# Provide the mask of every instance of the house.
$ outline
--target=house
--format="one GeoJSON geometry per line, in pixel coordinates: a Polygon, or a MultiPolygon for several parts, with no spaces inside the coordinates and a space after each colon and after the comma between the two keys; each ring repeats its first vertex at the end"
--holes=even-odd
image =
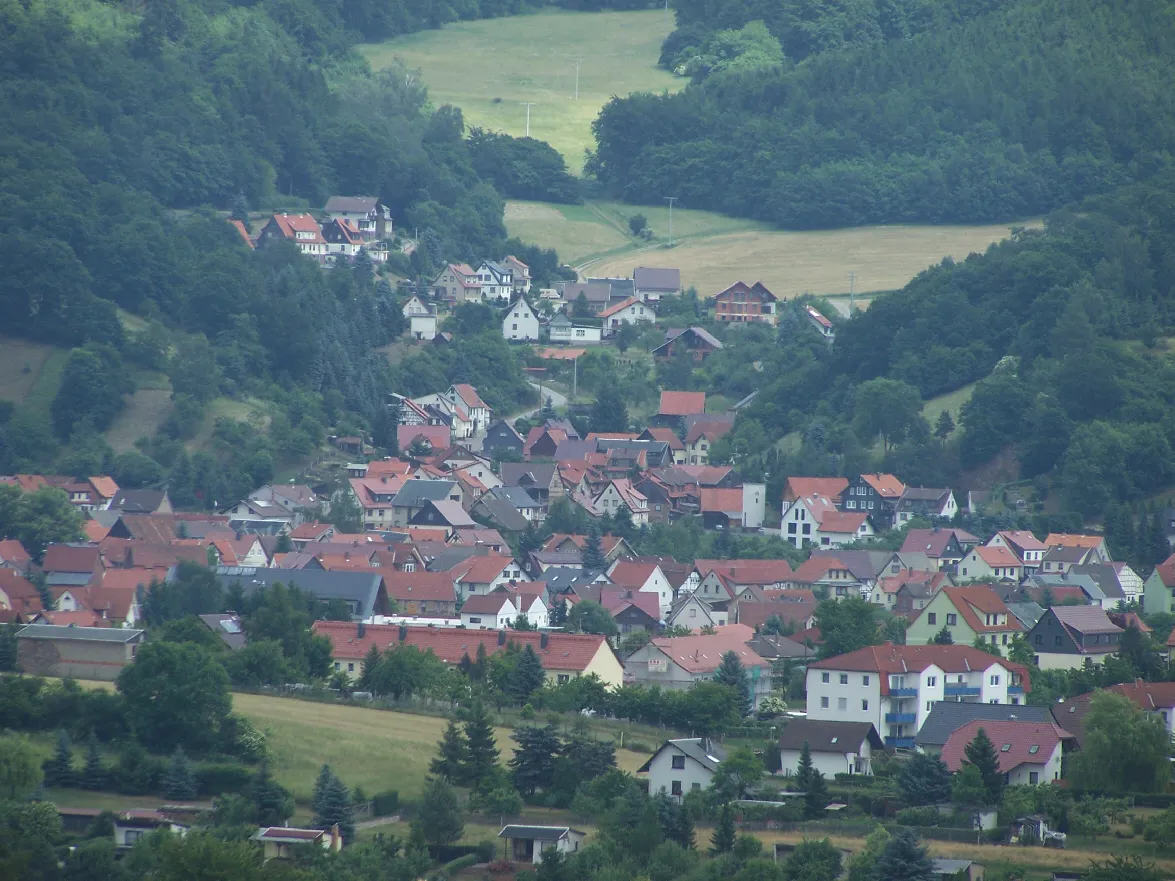
{"type": "Polygon", "coordinates": [[[1094,535],[1062,534],[1049,534],[1044,541],[1047,548],[1059,547],[1080,547],[1094,551],[1094,558],[1088,562],[1108,562],[1111,558],[1104,536],[1094,535]]]}
{"type": "Polygon", "coordinates": [[[1031,575],[1040,569],[1043,560],[1043,556],[1048,547],[1030,532],[1025,530],[1004,530],[996,533],[986,544],[990,547],[1005,547],[1012,551],[1022,563],[1022,570],[1024,575],[1031,575]]]}
{"type": "MultiPolygon", "coordinates": [[[[1169,733],[1175,732],[1175,682],[1152,682],[1136,679],[1135,681],[1109,686],[1103,690],[1126,697],[1139,708],[1161,720],[1164,727],[1169,733]]],[[[1091,692],[1060,701],[1051,707],[1053,717],[1059,726],[1073,733],[1079,747],[1083,745],[1085,729],[1084,720],[1091,700],[1097,692],[1091,692]]]]}
{"type": "Polygon", "coordinates": [[[969,646],[897,645],[888,642],[809,664],[807,670],[807,710],[809,719],[832,721],[868,721],[878,728],[888,746],[912,749],[915,736],[936,701],[955,699],[966,702],[1023,703],[1024,694],[1029,687],[1027,668],[969,646]]]}
{"type": "Polygon", "coordinates": [[[597,314],[611,304],[628,297],[615,295],[610,279],[590,279],[586,282],[565,282],[560,285],[566,312],[573,313],[577,319],[583,319],[597,314]]]}
{"type": "Polygon", "coordinates": [[[690,327],[683,329],[668,329],[665,333],[665,342],[653,350],[654,358],[660,360],[670,359],[680,352],[688,352],[696,363],[701,363],[713,352],[723,348],[722,343],[702,327],[690,327]]]}
{"type": "Polygon", "coordinates": [[[327,255],[334,260],[352,261],[365,246],[364,240],[360,233],[347,221],[332,219],[323,224],[321,228],[321,234],[327,245],[327,255]]]}
{"type": "Polygon", "coordinates": [[[114,681],[123,668],[132,663],[146,633],[142,630],[126,628],[65,626],[44,624],[30,624],[17,631],[18,663],[22,671],[27,675],[90,680],[114,681]]]}
{"type": "Polygon", "coordinates": [[[661,617],[668,614],[673,602],[673,588],[658,563],[622,559],[614,561],[606,572],[611,582],[619,587],[639,593],[648,593],[657,597],[661,617]]]}
{"type": "Polygon", "coordinates": [[[335,670],[345,672],[354,679],[362,674],[362,661],[372,646],[382,651],[397,645],[412,645],[423,651],[430,651],[447,666],[457,667],[465,657],[474,660],[481,645],[489,656],[505,650],[510,642],[522,650],[529,644],[538,655],[548,681],[554,684],[564,683],[575,677],[595,675],[610,689],[617,688],[623,683],[623,668],[605,637],[600,635],[526,631],[480,631],[410,626],[317,621],[312,626],[314,633],[326,637],[332,644],[332,657],[335,670]]]}
{"type": "Polygon", "coordinates": [[[1065,575],[1074,567],[1099,562],[1095,549],[1077,546],[1053,546],[1046,550],[1043,556],[1040,570],[1043,575],[1065,575]]]}
{"type": "Polygon", "coordinates": [[[985,547],[981,546],[971,550],[958,564],[958,577],[960,581],[991,580],[1017,582],[1022,578],[1022,563],[1008,547],[985,547]]]}
{"type": "MultiPolygon", "coordinates": [[[[931,857],[931,875],[932,881],[982,881],[985,877],[985,865],[969,859],[960,859],[931,857]]],[[[1058,880],[1054,874],[1054,881],[1058,880]]]]}
{"type": "Polygon", "coordinates": [[[708,789],[720,764],[726,757],[726,750],[719,743],[704,738],[668,739],[636,772],[647,775],[649,794],[654,795],[663,792],[680,801],[685,793],[708,789]]]}
{"type": "Polygon", "coordinates": [[[462,626],[472,629],[504,630],[510,628],[520,613],[520,608],[516,605],[512,596],[505,591],[494,591],[488,594],[474,595],[470,596],[461,607],[460,614],[462,626]]]}
{"type": "Polygon", "coordinates": [[[265,590],[277,582],[296,588],[324,602],[338,601],[348,609],[353,620],[363,620],[375,615],[386,615],[391,612],[383,576],[376,570],[329,570],[313,568],[291,569],[258,568],[235,566],[219,566],[215,571],[217,579],[225,590],[231,590],[238,586],[246,596],[265,590]]]}
{"type": "MultiPolygon", "coordinates": [[[[544,551],[573,551],[581,552],[586,546],[588,539],[588,535],[576,534],[554,533],[543,546],[544,551]]],[[[631,548],[622,536],[605,535],[600,538],[600,546],[606,562],[610,564],[623,557],[632,557],[633,553],[631,548]]]]}
{"type": "Polygon", "coordinates": [[[270,534],[276,526],[277,532],[287,532],[300,522],[300,517],[290,508],[276,500],[245,498],[220,513],[229,517],[230,528],[238,531],[257,532],[270,534]]]}
{"type": "Polygon", "coordinates": [[[44,610],[40,593],[35,585],[16,570],[0,567],[0,622],[19,619],[23,621],[44,610]]]}
{"type": "Polygon", "coordinates": [[[513,862],[537,864],[543,862],[546,854],[553,852],[565,855],[577,852],[586,838],[586,833],[569,827],[520,825],[505,825],[497,837],[504,839],[503,858],[513,862]]]}
{"type": "Polygon", "coordinates": [[[573,343],[577,345],[598,344],[602,342],[602,330],[600,326],[573,321],[565,312],[560,312],[551,318],[547,325],[549,339],[553,343],[573,343]]]}
{"type": "Polygon", "coordinates": [[[799,499],[788,508],[781,521],[781,537],[800,549],[809,544],[822,548],[835,548],[875,534],[871,512],[841,510],[827,497],[814,495],[799,499]]]}
{"type": "Polygon", "coordinates": [[[715,320],[719,322],[762,322],[774,325],[777,319],[776,310],[777,297],[759,281],[749,286],[740,280],[715,296],[715,320]]]}
{"type": "Polygon", "coordinates": [[[320,262],[325,262],[328,251],[328,243],[324,238],[318,223],[312,215],[304,213],[298,214],[283,214],[273,214],[258,234],[258,247],[277,241],[283,240],[294,243],[301,253],[320,262]]]}
{"type": "Polygon", "coordinates": [[[653,308],[634,298],[630,298],[621,302],[602,310],[599,314],[602,324],[602,333],[605,338],[612,336],[624,324],[635,324],[643,322],[655,322],[656,314],[653,308]]]}
{"type": "Polygon", "coordinates": [[[468,413],[473,425],[474,434],[484,431],[492,421],[493,411],[481,398],[473,386],[465,383],[459,383],[451,386],[446,395],[452,404],[463,407],[468,413]]]}
{"type": "Polygon", "coordinates": [[[235,612],[205,614],[197,616],[201,622],[220,638],[223,643],[233,651],[243,648],[247,643],[247,639],[241,619],[235,612]]]}
{"type": "Polygon", "coordinates": [[[343,839],[338,826],[334,825],[330,830],[311,829],[288,827],[262,827],[250,839],[259,842],[263,849],[262,861],[267,862],[272,859],[290,859],[301,849],[307,847],[320,847],[325,850],[337,852],[343,848],[343,839]]]}
{"type": "Polygon", "coordinates": [[[714,634],[677,637],[657,637],[627,658],[624,663],[625,681],[646,686],[656,685],[666,690],[689,690],[695,683],[712,679],[725,652],[734,652],[738,657],[750,682],[754,710],[771,690],[771,664],[745,645],[754,635],[752,628],[737,624],[726,624],[714,634]]]}
{"type": "Polygon", "coordinates": [[[464,560],[449,568],[445,568],[445,563],[442,557],[429,564],[430,571],[446,571],[453,579],[459,598],[464,601],[475,595],[483,595],[518,582],[531,580],[511,556],[476,552],[464,560]]]}
{"type": "Polygon", "coordinates": [[[840,510],[850,512],[867,511],[874,525],[881,531],[893,528],[895,522],[897,505],[906,488],[894,475],[879,474],[863,474],[850,481],[838,505],[840,510]]]}
{"type": "MultiPolygon", "coordinates": [[[[646,440],[666,443],[669,447],[674,464],[681,465],[687,464],[685,449],[681,440],[672,428],[653,426],[645,429],[636,439],[641,440],[646,440]]],[[[658,417],[654,415],[654,422],[658,417]]]]}
{"type": "Polygon", "coordinates": [[[754,483],[735,488],[714,488],[706,487],[700,489],[700,511],[705,529],[733,529],[758,530],[763,524],[765,516],[765,507],[766,485],[761,483],[754,483]]]}
{"type": "Polygon", "coordinates": [[[363,525],[366,530],[381,531],[391,527],[396,523],[392,506],[393,501],[405,482],[401,476],[385,474],[377,477],[353,478],[348,479],[351,490],[363,513],[363,525]]]}
{"type": "Polygon", "coordinates": [[[1035,664],[1043,670],[1082,668],[1087,658],[1096,664],[1118,651],[1123,629],[1112,622],[1103,609],[1093,606],[1054,606],[1048,609],[1028,634],[1027,639],[1035,657],[1035,664]]]}
{"type": "Polygon", "coordinates": [[[779,738],[781,770],[785,776],[794,776],[798,770],[803,749],[807,745],[814,768],[830,780],[837,774],[855,774],[872,776],[872,756],[874,751],[884,751],[885,745],[873,725],[868,722],[823,721],[804,718],[795,718],[788,721],[779,738]]]}
{"type": "Polygon", "coordinates": [[[514,293],[524,295],[530,292],[531,278],[528,265],[512,255],[507,255],[500,263],[511,272],[514,293]]]}
{"type": "Polygon", "coordinates": [[[513,270],[507,264],[486,260],[477,269],[477,277],[481,284],[482,293],[485,298],[491,300],[509,302],[514,292],[513,270]]]}
{"type": "Polygon", "coordinates": [[[324,210],[333,220],[345,222],[357,231],[364,241],[388,239],[393,236],[393,225],[390,210],[375,197],[365,196],[332,196],[327,201],[324,210]]]}
{"type": "Polygon", "coordinates": [[[409,322],[409,333],[412,339],[419,341],[431,341],[436,338],[438,329],[438,317],[434,306],[421,303],[418,298],[412,297],[409,302],[404,308],[405,316],[409,322]],[[424,307],[422,311],[415,306],[424,307]]]}
{"type": "Polygon", "coordinates": [[[705,627],[718,627],[726,625],[729,619],[728,600],[716,600],[712,602],[704,600],[694,593],[681,595],[671,607],[665,621],[667,627],[684,627],[696,632],[705,627]]]}
{"type": "Polygon", "coordinates": [[[921,488],[907,487],[898,500],[896,522],[899,527],[909,522],[916,517],[931,519],[949,519],[954,517],[959,510],[952,491],[948,488],[921,488]]]}
{"type": "Polygon", "coordinates": [[[915,748],[920,752],[932,755],[939,755],[953,732],[971,722],[1020,721],[1038,724],[1047,724],[1054,721],[1053,711],[1049,706],[1017,705],[965,702],[946,700],[934,702],[932,708],[915,737],[915,748]]]}
{"type": "Polygon", "coordinates": [[[15,539],[0,540],[0,570],[8,569],[23,575],[28,573],[32,559],[21,543],[15,539]]]}
{"type": "Polygon", "coordinates": [[[795,501],[805,496],[817,495],[827,498],[834,504],[839,505],[842,495],[848,487],[848,479],[843,477],[818,478],[806,477],[789,477],[785,482],[782,498],[781,513],[785,513],[795,501]]]}
{"type": "Polygon", "coordinates": [[[1148,615],[1172,612],[1175,607],[1175,553],[1154,569],[1143,585],[1143,605],[1148,615]]]}
{"type": "Polygon", "coordinates": [[[539,341],[540,324],[538,316],[525,298],[519,297],[507,311],[502,323],[502,331],[504,339],[512,341],[539,341]]]}
{"type": "Polygon", "coordinates": [[[120,489],[110,503],[109,510],[117,511],[123,514],[170,514],[174,511],[166,490],[154,490],[148,489],[132,490],[120,489]]]}
{"type": "Polygon", "coordinates": [[[733,420],[725,417],[710,419],[700,419],[691,417],[686,421],[690,423],[684,439],[684,454],[688,464],[702,466],[709,465],[710,449],[717,440],[730,432],[733,427],[733,420]]]}
{"type": "Polygon", "coordinates": [[[831,344],[835,338],[835,329],[831,321],[816,309],[810,305],[805,305],[804,310],[805,316],[809,322],[823,338],[831,344]]]}
{"type": "Polygon", "coordinates": [[[427,502],[446,501],[462,502],[460,489],[455,481],[412,479],[404,482],[391,501],[392,526],[408,526],[412,518],[425,508],[427,502]]]}
{"type": "Polygon", "coordinates": [[[494,499],[507,502],[524,517],[528,523],[541,523],[545,518],[545,504],[537,500],[522,486],[507,486],[503,485],[490,490],[483,496],[483,500],[489,500],[494,499]]]}
{"type": "Polygon", "coordinates": [[[477,273],[466,263],[457,264],[449,263],[432,282],[431,287],[435,297],[455,305],[467,302],[481,303],[483,296],[482,286],[477,273]]]}
{"type": "Polygon", "coordinates": [[[614,514],[621,507],[627,508],[635,526],[648,525],[648,500],[643,494],[636,490],[628,478],[618,478],[610,481],[604,489],[592,501],[593,505],[601,514],[608,513],[614,514]]]}
{"type": "Polygon", "coordinates": [[[955,644],[971,645],[979,638],[1005,651],[1015,635],[1024,632],[1023,626],[993,589],[985,585],[962,587],[943,587],[913,619],[907,630],[906,643],[914,645],[931,643],[939,632],[945,628],[950,633],[955,644]]]}
{"type": "Polygon", "coordinates": [[[505,420],[498,420],[487,427],[485,437],[482,443],[482,451],[496,459],[512,454],[522,458],[525,441],[513,426],[505,420]]]}
{"type": "Polygon", "coordinates": [[[408,526],[438,526],[444,529],[444,536],[446,540],[450,537],[460,528],[472,528],[477,526],[458,501],[446,500],[426,500],[424,507],[409,519],[408,526]]]}
{"type": "Polygon", "coordinates": [[[681,295],[682,288],[679,269],[672,268],[635,267],[633,275],[633,287],[635,297],[643,303],[655,303],[663,297],[681,295]]]}
{"type": "Polygon", "coordinates": [[[996,749],[999,769],[1003,774],[1007,785],[1040,785],[1060,781],[1062,770],[1062,747],[1064,740],[1072,740],[1072,735],[1052,721],[1036,722],[1017,720],[975,720],[965,724],[953,732],[943,746],[940,757],[952,773],[961,770],[965,757],[965,749],[982,729],[996,749]]]}

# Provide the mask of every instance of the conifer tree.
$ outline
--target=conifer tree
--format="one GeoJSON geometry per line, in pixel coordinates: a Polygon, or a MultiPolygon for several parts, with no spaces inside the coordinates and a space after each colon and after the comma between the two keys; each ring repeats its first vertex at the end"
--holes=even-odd
{"type": "Polygon", "coordinates": [[[451,719],[438,746],[438,754],[429,765],[429,773],[451,784],[461,784],[468,769],[469,760],[468,747],[465,736],[455,719],[451,719]]]}
{"type": "Polygon", "coordinates": [[[498,766],[499,754],[492,723],[485,705],[478,700],[468,711],[464,725],[467,763],[461,778],[467,783],[474,786],[495,772],[498,766]]]}
{"type": "Polygon", "coordinates": [[[753,705],[750,682],[738,656],[734,651],[726,651],[721,657],[720,664],[714,675],[714,680],[721,684],[727,685],[737,690],[740,697],[740,708],[742,715],[746,716],[751,712],[753,705]]]}
{"type": "Polygon", "coordinates": [[[18,646],[15,634],[15,625],[9,624],[0,625],[0,672],[16,672],[18,667],[18,646]]]}
{"type": "Polygon", "coordinates": [[[540,688],[545,680],[545,674],[540,660],[532,645],[528,643],[525,648],[519,655],[513,671],[511,672],[507,685],[507,690],[517,703],[524,704],[528,701],[532,693],[540,688]]]}
{"type": "Polygon", "coordinates": [[[1004,784],[1004,778],[999,769],[999,755],[983,728],[979,728],[975,737],[964,749],[963,767],[974,765],[981,774],[987,795],[986,805],[998,805],[1001,801],[1004,784]]]}
{"type": "Polygon", "coordinates": [[[899,829],[892,836],[882,851],[875,865],[875,878],[879,881],[930,881],[935,877],[931,860],[928,856],[926,847],[922,845],[916,833],[911,829],[899,829]]]}
{"type": "Polygon", "coordinates": [[[81,783],[84,788],[91,790],[99,790],[104,789],[107,783],[108,774],[102,763],[98,740],[92,732],[87,742],[86,761],[81,783]]]}
{"type": "Polygon", "coordinates": [[[328,830],[337,823],[344,842],[353,842],[355,831],[353,817],[351,793],[346,785],[324,765],[324,770],[328,776],[324,779],[321,771],[318,780],[323,784],[320,792],[317,782],[314,797],[314,814],[313,827],[328,830]]]}
{"type": "Polygon", "coordinates": [[[312,796],[312,802],[311,806],[313,814],[317,816],[324,812],[326,803],[326,793],[331,781],[333,777],[333,773],[328,764],[324,764],[318,774],[312,796]]]}
{"type": "Polygon", "coordinates": [[[810,819],[822,816],[828,801],[828,792],[826,783],[823,776],[815,767],[811,757],[810,745],[805,742],[801,755],[796,777],[797,789],[804,794],[805,816],[810,819]]]}
{"type": "Polygon", "coordinates": [[[439,778],[432,778],[426,782],[426,788],[419,807],[412,821],[413,838],[422,841],[432,847],[441,847],[459,840],[464,831],[457,795],[449,784],[439,778]]]}
{"type": "Polygon", "coordinates": [[[247,796],[256,804],[258,824],[264,826],[277,826],[284,825],[294,813],[294,800],[290,792],[280,785],[271,776],[268,762],[263,762],[247,791],[247,796]]]}
{"type": "Polygon", "coordinates": [[[601,536],[598,526],[593,523],[589,529],[581,559],[583,569],[592,572],[603,570],[607,565],[601,546],[601,536]]]}
{"type": "Polygon", "coordinates": [[[724,804],[721,809],[718,821],[712,834],[711,847],[711,854],[716,855],[731,852],[737,836],[734,818],[733,810],[729,804],[724,804]]]}
{"type": "Polygon", "coordinates": [[[363,659],[361,673],[358,683],[359,690],[375,693],[375,686],[378,680],[378,670],[381,658],[380,653],[374,642],[363,659]]]}
{"type": "Polygon", "coordinates": [[[177,746],[162,780],[163,793],[167,798],[183,801],[194,799],[197,793],[196,783],[191,765],[182,748],[177,746]]]}
{"type": "Polygon", "coordinates": [[[43,763],[42,767],[44,785],[48,787],[67,787],[76,785],[77,779],[73,764],[72,747],[68,733],[61,728],[58,733],[54,756],[43,763]]]}

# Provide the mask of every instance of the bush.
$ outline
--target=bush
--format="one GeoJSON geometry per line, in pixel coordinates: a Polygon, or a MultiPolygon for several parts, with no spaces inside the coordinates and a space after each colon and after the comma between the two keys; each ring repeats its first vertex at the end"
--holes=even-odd
{"type": "Polygon", "coordinates": [[[487,867],[491,873],[501,873],[514,872],[516,867],[514,863],[506,859],[497,859],[490,862],[487,867]]]}
{"type": "Polygon", "coordinates": [[[378,817],[390,816],[396,813],[399,807],[399,800],[398,791],[391,790],[377,793],[372,798],[372,812],[373,816],[378,817]]]}
{"type": "Polygon", "coordinates": [[[494,858],[497,851],[497,845],[495,841],[491,840],[485,840],[477,844],[477,855],[480,862],[490,863],[494,858]]]}
{"type": "Polygon", "coordinates": [[[896,822],[904,826],[937,826],[941,824],[943,817],[935,807],[931,806],[905,808],[896,813],[896,822]]]}
{"type": "Polygon", "coordinates": [[[253,776],[249,768],[239,763],[222,762],[218,763],[202,763],[194,768],[198,795],[204,797],[229,793],[236,793],[245,790],[251,781],[253,776]]]}
{"type": "Polygon", "coordinates": [[[442,867],[444,872],[451,874],[470,867],[482,861],[478,852],[460,857],[446,864],[442,867]]]}

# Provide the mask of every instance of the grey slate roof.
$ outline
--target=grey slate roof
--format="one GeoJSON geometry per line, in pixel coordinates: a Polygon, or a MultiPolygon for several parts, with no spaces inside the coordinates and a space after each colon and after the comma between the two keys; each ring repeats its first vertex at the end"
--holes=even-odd
{"type": "Polygon", "coordinates": [[[634,288],[641,290],[651,290],[676,291],[681,289],[680,269],[674,268],[636,267],[633,276],[634,288]]]}
{"type": "Polygon", "coordinates": [[[109,508],[127,513],[154,513],[159,507],[166,493],[162,490],[141,489],[137,490],[120,490],[115,496],[109,508]]]}
{"type": "Polygon", "coordinates": [[[431,572],[446,572],[479,553],[475,546],[459,546],[449,546],[427,562],[426,569],[431,572]]]}
{"type": "Polygon", "coordinates": [[[574,460],[572,461],[584,460],[589,454],[597,451],[595,443],[576,439],[569,439],[559,442],[553,458],[557,461],[574,460]]]}
{"type": "Polygon", "coordinates": [[[510,463],[503,462],[500,467],[500,477],[505,487],[514,487],[523,486],[522,480],[526,480],[528,485],[536,486],[545,489],[550,485],[556,466],[554,462],[510,463]]]}
{"type": "Polygon", "coordinates": [[[198,616],[202,622],[221,638],[224,643],[234,650],[244,647],[247,639],[240,620],[237,615],[230,613],[219,613],[215,614],[206,614],[198,616]]]}
{"type": "Polygon", "coordinates": [[[356,213],[354,212],[368,212],[374,210],[379,200],[375,197],[365,197],[331,196],[325,206],[326,213],[339,212],[356,213]]]}
{"type": "Polygon", "coordinates": [[[104,627],[84,627],[68,625],[29,624],[16,633],[18,638],[49,639],[73,639],[100,642],[108,642],[125,643],[133,641],[141,637],[146,631],[139,629],[104,627]]]}
{"type": "Polygon", "coordinates": [[[225,589],[239,583],[246,594],[266,589],[277,581],[295,587],[324,601],[337,599],[356,604],[353,619],[365,619],[374,614],[382,581],[381,574],[356,571],[326,570],[305,568],[293,570],[250,567],[230,567],[220,566],[216,571],[217,578],[225,589]]]}
{"type": "Polygon", "coordinates": [[[844,563],[855,578],[861,581],[875,581],[883,575],[888,574],[888,566],[897,554],[887,551],[853,550],[828,549],[813,549],[812,556],[834,558],[844,563]]]}
{"type": "Polygon", "coordinates": [[[514,505],[506,499],[492,497],[488,494],[480,499],[473,511],[488,517],[495,523],[498,528],[508,531],[518,532],[525,531],[528,525],[528,521],[514,505]]]}
{"type": "Polygon", "coordinates": [[[664,750],[671,749],[684,754],[693,759],[712,772],[716,771],[720,762],[727,757],[726,751],[718,744],[706,738],[690,738],[686,739],[667,740],[637,772],[647,772],[653,760],[664,750]]]}
{"type": "Polygon", "coordinates": [[[584,570],[578,566],[552,566],[536,577],[535,581],[544,582],[548,587],[548,591],[552,594],[559,594],[571,591],[578,593],[580,589],[593,583],[600,573],[584,570]]]}
{"type": "Polygon", "coordinates": [[[487,494],[490,498],[507,501],[516,509],[536,508],[541,506],[522,486],[502,486],[490,490],[487,494]]]}
{"type": "Polygon", "coordinates": [[[915,742],[918,747],[928,746],[938,748],[944,746],[952,733],[972,721],[1021,721],[1045,723],[1053,721],[1050,707],[1044,706],[968,703],[949,701],[937,701],[916,735],[915,742]]]}
{"type": "Polygon", "coordinates": [[[439,501],[447,499],[456,485],[453,481],[437,480],[425,480],[413,479],[405,482],[401,488],[393,498],[392,503],[393,507],[423,507],[425,501],[439,501]]]}
{"type": "Polygon", "coordinates": [[[1027,629],[1031,629],[1037,623],[1044,613],[1044,608],[1034,602],[1026,602],[1006,603],[1007,607],[1014,617],[1027,629]]]}
{"type": "Polygon", "coordinates": [[[833,752],[837,753],[854,752],[867,738],[873,748],[884,749],[884,743],[870,722],[853,722],[823,721],[804,718],[796,718],[789,721],[780,734],[779,745],[782,750],[801,750],[806,742],[812,752],[833,752]]]}
{"type": "Polygon", "coordinates": [[[67,572],[45,572],[46,585],[56,587],[81,587],[86,585],[96,577],[92,572],[85,573],[67,572]]]}
{"type": "Polygon", "coordinates": [[[1037,573],[1028,577],[1022,585],[1026,587],[1078,587],[1091,599],[1100,601],[1107,598],[1098,583],[1091,577],[1087,575],[1059,574],[1043,574],[1037,573]]]}
{"type": "Polygon", "coordinates": [[[1107,598],[1116,600],[1125,599],[1125,594],[1123,590],[1117,573],[1111,564],[1105,563],[1101,564],[1081,564],[1072,566],[1068,573],[1069,577],[1078,576],[1085,576],[1091,578],[1100,588],[1107,598]]]}

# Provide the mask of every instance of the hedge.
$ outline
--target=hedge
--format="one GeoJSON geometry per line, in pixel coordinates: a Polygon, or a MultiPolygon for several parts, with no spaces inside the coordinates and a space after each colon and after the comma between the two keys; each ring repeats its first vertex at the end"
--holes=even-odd
{"type": "Polygon", "coordinates": [[[204,763],[195,765],[194,772],[198,794],[203,797],[244,791],[254,777],[249,768],[241,764],[228,762],[204,763]]]}
{"type": "Polygon", "coordinates": [[[382,817],[394,815],[399,807],[399,798],[398,791],[389,790],[377,793],[372,798],[372,814],[376,817],[382,817]]]}

